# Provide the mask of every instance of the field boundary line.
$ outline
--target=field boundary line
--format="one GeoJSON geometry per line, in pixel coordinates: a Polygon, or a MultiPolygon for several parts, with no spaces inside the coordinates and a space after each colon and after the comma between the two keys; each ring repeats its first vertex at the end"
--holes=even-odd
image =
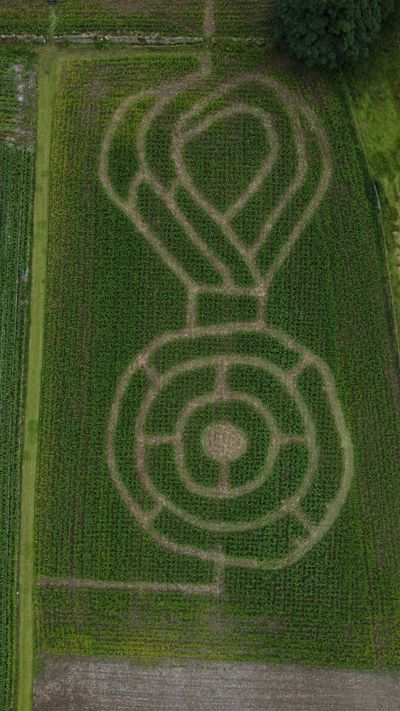
{"type": "Polygon", "coordinates": [[[31,272],[32,276],[27,382],[26,391],[21,498],[20,548],[19,571],[19,612],[17,682],[17,711],[30,711],[32,706],[34,628],[33,582],[34,578],[34,510],[38,444],[41,374],[42,369],[47,259],[50,140],[52,116],[52,101],[61,66],[57,52],[49,46],[40,54],[38,65],[38,113],[33,230],[31,272]]]}
{"type": "Polygon", "coordinates": [[[0,34],[0,42],[5,41],[5,42],[9,41],[11,42],[16,41],[26,43],[31,43],[35,44],[37,43],[42,44],[46,44],[48,40],[45,35],[25,34],[16,34],[13,33],[9,34],[0,34]]]}
{"type": "Polygon", "coordinates": [[[212,594],[219,595],[221,591],[221,586],[218,581],[214,583],[206,584],[144,582],[119,582],[72,578],[55,578],[41,577],[38,581],[39,586],[43,588],[50,587],[65,587],[71,589],[80,588],[93,589],[118,590],[174,592],[174,591],[181,592],[188,594],[212,594]]]}

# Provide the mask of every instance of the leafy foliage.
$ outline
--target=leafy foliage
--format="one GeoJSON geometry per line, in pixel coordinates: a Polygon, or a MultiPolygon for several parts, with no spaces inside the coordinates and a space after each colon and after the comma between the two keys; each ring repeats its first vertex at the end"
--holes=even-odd
{"type": "Polygon", "coordinates": [[[380,28],[381,20],[381,10],[379,0],[280,0],[276,5],[278,35],[280,42],[285,44],[293,55],[309,66],[319,65],[328,67],[332,69],[345,63],[357,61],[366,56],[380,28]]]}

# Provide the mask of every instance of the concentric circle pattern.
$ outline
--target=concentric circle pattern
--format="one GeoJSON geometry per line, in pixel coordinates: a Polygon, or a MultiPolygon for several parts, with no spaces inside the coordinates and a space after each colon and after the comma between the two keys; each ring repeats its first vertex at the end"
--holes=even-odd
{"type": "Polygon", "coordinates": [[[199,352],[213,329],[204,329],[162,337],[129,366],[121,381],[113,407],[109,433],[109,462],[114,480],[133,514],[156,540],[175,551],[230,565],[269,568],[283,567],[299,558],[320,539],[338,513],[347,491],[352,460],[345,448],[336,447],[336,470],[332,472],[336,495],[327,500],[320,521],[307,512],[319,483],[318,465],[325,443],[319,440],[314,420],[304,398],[308,372],[318,374],[325,397],[326,412],[331,414],[332,426],[346,438],[343,416],[337,403],[333,381],[326,366],[308,351],[265,326],[254,332],[257,337],[255,355],[233,353],[229,335],[237,330],[234,326],[219,335],[219,347],[227,346],[224,354],[186,360],[160,373],[156,366],[166,345],[171,348],[181,339],[191,337],[193,348],[199,352]],[[134,440],[134,460],[129,464],[142,487],[153,503],[148,510],[141,509],[126,487],[120,469],[116,444],[120,412],[129,390],[135,391],[137,379],[146,377],[147,385],[131,423],[134,440]],[[292,357],[294,364],[284,370],[258,353],[262,348],[262,333],[268,346],[272,335],[292,357]],[[277,541],[283,556],[269,560],[257,555],[257,540],[262,552],[271,540],[277,541]],[[177,538],[163,533],[164,518],[176,521],[177,538]],[[200,547],[193,546],[192,530],[209,534],[200,547]],[[253,553],[247,557],[238,555],[246,533],[253,553]],[[172,392],[176,393],[174,409],[170,407],[172,392]],[[181,539],[183,531],[188,539],[183,543],[181,539]]]}

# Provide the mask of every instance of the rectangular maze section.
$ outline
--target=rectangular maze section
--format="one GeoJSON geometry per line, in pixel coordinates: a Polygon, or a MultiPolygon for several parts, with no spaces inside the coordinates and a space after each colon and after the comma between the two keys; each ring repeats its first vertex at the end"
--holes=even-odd
{"type": "Polygon", "coordinates": [[[366,189],[366,173],[340,83],[298,76],[270,50],[253,48],[249,53],[102,50],[65,55],[54,111],[50,166],[49,251],[37,510],[39,650],[46,653],[127,655],[138,660],[175,658],[269,661],[331,666],[390,667],[398,649],[399,629],[387,620],[395,620],[400,560],[393,536],[399,505],[397,482],[400,412],[395,398],[394,347],[385,302],[383,263],[377,245],[378,226],[370,193],[366,189]]]}

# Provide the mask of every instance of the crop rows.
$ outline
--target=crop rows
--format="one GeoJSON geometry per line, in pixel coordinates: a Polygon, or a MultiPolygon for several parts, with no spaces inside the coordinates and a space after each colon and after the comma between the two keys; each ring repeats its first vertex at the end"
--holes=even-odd
{"type": "Polygon", "coordinates": [[[0,53],[0,81],[1,85],[0,102],[0,135],[3,137],[11,131],[14,125],[16,112],[18,107],[18,103],[16,93],[16,74],[9,57],[8,53],[0,53]]]}
{"type": "Polygon", "coordinates": [[[12,49],[6,48],[1,48],[0,53],[0,139],[4,140],[14,129],[19,105],[17,93],[17,70],[20,66],[21,58],[18,52],[12,49]]]}
{"type": "Polygon", "coordinates": [[[2,0],[0,8],[0,34],[31,34],[46,35],[48,31],[49,17],[49,8],[47,3],[43,0],[29,0],[29,4],[23,0],[2,0]]]}
{"type": "Polygon", "coordinates": [[[70,34],[84,32],[102,32],[139,34],[158,33],[165,35],[198,35],[202,33],[203,0],[170,0],[167,4],[159,0],[146,0],[146,2],[119,3],[119,8],[117,3],[108,0],[60,0],[57,4],[57,20],[55,28],[56,34],[70,34]]]}
{"type": "Polygon", "coordinates": [[[13,708],[13,696],[15,676],[15,643],[17,600],[17,563],[22,443],[24,379],[27,339],[29,292],[29,255],[32,221],[34,157],[32,153],[0,144],[0,162],[2,167],[0,182],[0,306],[0,434],[0,557],[2,562],[0,578],[1,606],[0,635],[0,707],[6,711],[13,708]]]}
{"type": "MultiPolygon", "coordinates": [[[[284,68],[291,90],[315,110],[327,136],[332,164],[332,180],[320,208],[310,220],[283,267],[276,274],[262,318],[327,363],[333,375],[354,446],[356,478],[341,514],[322,540],[297,564],[275,571],[226,567],[224,602],[142,591],[81,589],[79,582],[214,585],[215,567],[206,556],[193,558],[160,546],[156,535],[151,538],[125,505],[112,482],[106,456],[106,436],[114,394],[126,367],[159,336],[186,328],[187,291],[143,237],[145,228],[171,250],[196,283],[215,283],[220,276],[189,237],[171,199],[177,175],[171,156],[171,129],[179,115],[214,90],[220,81],[229,81],[242,72],[265,70],[265,52],[256,50],[237,58],[215,52],[211,74],[179,92],[157,116],[144,141],[146,164],[159,181],[137,187],[137,211],[123,209],[139,162],[137,136],[142,120],[157,99],[145,96],[130,108],[110,142],[109,170],[118,197],[113,203],[99,180],[99,157],[108,126],[120,104],[128,96],[196,71],[197,61],[190,53],[120,56],[114,60],[105,54],[66,62],[57,99],[51,158],[49,270],[40,443],[38,537],[38,575],[45,583],[38,593],[40,647],[42,651],[128,654],[142,658],[195,654],[201,656],[310,663],[389,667],[395,664],[399,630],[386,624],[395,614],[400,562],[392,531],[397,519],[396,472],[400,417],[395,398],[395,354],[390,320],[385,308],[384,272],[372,197],[339,82],[301,81],[284,68]],[[52,579],[66,580],[66,589],[52,586],[52,579]],[[378,643],[378,630],[384,629],[385,640],[378,643]],[[200,630],[190,645],[191,628],[200,630]],[[274,635],[267,627],[274,620],[274,635]]],[[[286,373],[297,366],[297,355],[261,328],[254,334],[214,330],[200,337],[160,342],[124,391],[114,436],[122,483],[144,512],[152,514],[155,503],[132,466],[135,444],[134,430],[149,384],[155,386],[154,370],[162,375],[190,359],[261,355],[286,373]]],[[[240,193],[269,144],[251,116],[215,123],[184,147],[185,163],[196,186],[223,209],[240,193]]],[[[267,175],[234,223],[242,242],[253,243],[264,217],[263,206],[277,204],[293,178],[290,160],[297,139],[269,89],[247,82],[233,92],[235,100],[271,111],[282,146],[273,180],[267,175]]],[[[305,498],[304,511],[310,522],[318,522],[341,474],[340,443],[326,400],[327,387],[317,367],[300,372],[297,385],[312,415],[321,452],[316,485],[305,498]]],[[[255,530],[244,533],[242,540],[180,520],[164,506],[154,524],[157,535],[207,551],[216,538],[233,554],[250,554],[261,545],[266,558],[280,553],[279,545],[304,534],[301,521],[281,519],[278,535],[260,537],[255,530]]],[[[146,463],[158,488],[194,516],[243,522],[244,509],[229,503],[203,502],[185,494],[172,462],[170,442],[150,449],[146,463]]],[[[326,158],[312,131],[303,126],[309,163],[301,188],[270,234],[277,254],[322,180],[326,158]]],[[[252,280],[239,257],[226,243],[226,233],[182,185],[176,191],[176,203],[210,249],[214,244],[242,287],[252,280]]],[[[173,421],[183,403],[212,390],[214,374],[206,364],[201,374],[185,372],[160,400],[146,425],[149,436],[164,437],[167,418],[173,421]]],[[[302,436],[296,418],[267,374],[258,380],[247,362],[230,370],[231,386],[260,397],[263,389],[271,398],[275,418],[295,436],[302,436]]],[[[253,299],[246,293],[243,301],[225,292],[219,301],[209,294],[199,299],[200,328],[255,319],[253,299]]],[[[188,466],[195,484],[215,482],[215,470],[205,458],[200,472],[201,432],[215,414],[216,409],[192,417],[186,430],[188,466]]],[[[273,489],[273,505],[286,496],[305,466],[304,445],[292,441],[278,468],[288,474],[273,489]]],[[[228,417],[239,429],[252,422],[253,437],[263,426],[246,411],[232,407],[228,417]]],[[[274,54],[268,53],[269,73],[282,79],[282,69],[274,54]]],[[[238,465],[233,473],[238,485],[247,485],[248,468],[238,465]]],[[[260,251],[258,269],[270,267],[271,250],[260,251]]],[[[203,112],[224,110],[230,101],[221,98],[203,112]]],[[[262,510],[262,498],[252,498],[249,510],[262,510]]],[[[257,457],[250,438],[249,461],[257,457]]]]}
{"type": "MultiPolygon", "coordinates": [[[[54,13],[55,19],[53,30],[56,35],[66,35],[86,33],[99,33],[152,35],[157,34],[168,36],[201,36],[203,32],[202,22],[205,0],[170,0],[166,3],[162,0],[137,0],[123,3],[112,0],[58,0],[55,8],[50,8],[45,0],[30,0],[28,4],[22,0],[3,0],[0,9],[0,34],[32,34],[48,36],[51,23],[51,14],[54,13]]],[[[271,35],[271,23],[273,15],[272,0],[215,0],[215,31],[218,36],[239,37],[251,36],[263,39],[271,35]]]]}
{"type": "MultiPolygon", "coordinates": [[[[149,0],[122,4],[118,9],[112,0],[59,0],[56,8],[57,18],[55,29],[56,34],[72,34],[81,32],[149,34],[159,33],[163,35],[194,35],[201,36],[203,32],[202,23],[205,0],[171,0],[166,4],[160,0],[149,0]]],[[[217,35],[226,36],[250,36],[264,38],[271,35],[272,0],[215,0],[215,30],[217,35]]]]}
{"type": "Polygon", "coordinates": [[[249,36],[263,38],[261,39],[270,38],[273,31],[273,0],[215,0],[215,18],[216,34],[231,37],[244,37],[249,36]]]}

